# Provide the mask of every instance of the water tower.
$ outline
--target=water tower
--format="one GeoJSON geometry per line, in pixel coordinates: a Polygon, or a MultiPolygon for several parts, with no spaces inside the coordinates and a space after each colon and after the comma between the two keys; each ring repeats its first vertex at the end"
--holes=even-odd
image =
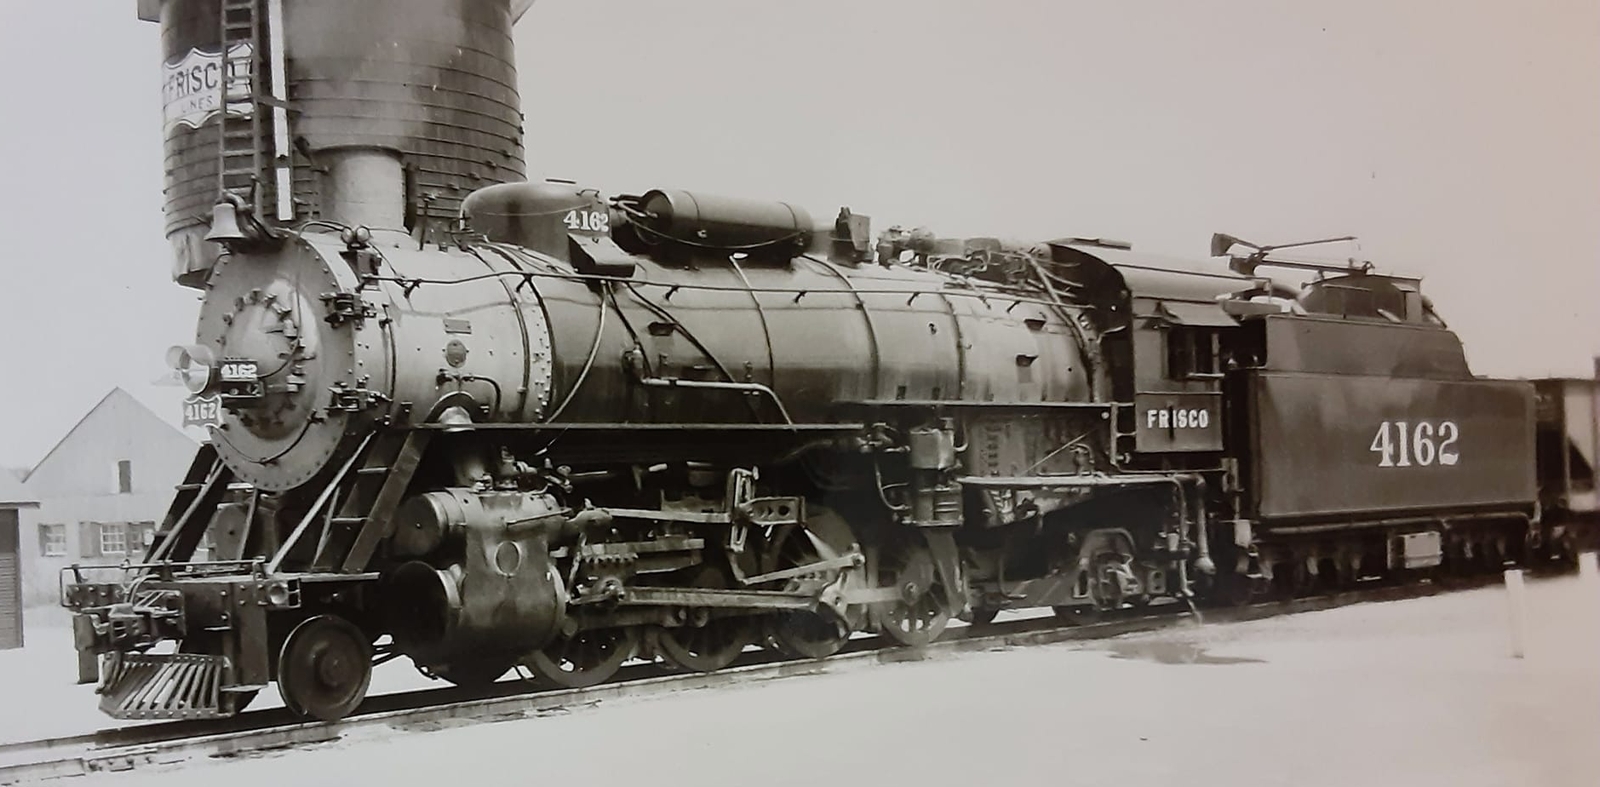
{"type": "Polygon", "coordinates": [[[534,0],[138,0],[138,18],[161,24],[165,154],[165,232],[174,249],[173,279],[186,286],[201,288],[221,248],[205,240],[218,214],[278,226],[292,226],[320,218],[416,233],[452,222],[466,193],[483,186],[526,179],[512,27],[534,0]]]}

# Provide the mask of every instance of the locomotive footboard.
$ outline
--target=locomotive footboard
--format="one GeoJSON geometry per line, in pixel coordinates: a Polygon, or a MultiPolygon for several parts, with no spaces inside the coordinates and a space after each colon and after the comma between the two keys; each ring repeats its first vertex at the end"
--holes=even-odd
{"type": "MultiPolygon", "coordinates": [[[[75,581],[64,585],[63,603],[72,610],[80,683],[96,682],[102,711],[113,718],[134,719],[220,718],[235,715],[260,690],[280,678],[281,654],[286,635],[308,620],[335,610],[339,617],[360,619],[360,600],[379,575],[265,574],[259,561],[240,571],[237,562],[205,562],[185,564],[170,563],[68,568],[75,581]],[[134,576],[128,581],[91,582],[88,575],[115,571],[134,576]]],[[[352,674],[358,681],[370,656],[360,655],[362,662],[352,674]]]]}

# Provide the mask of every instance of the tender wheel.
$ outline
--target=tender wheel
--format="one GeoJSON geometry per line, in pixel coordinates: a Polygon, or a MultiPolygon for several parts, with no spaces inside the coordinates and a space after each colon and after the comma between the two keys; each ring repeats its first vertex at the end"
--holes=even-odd
{"type": "Polygon", "coordinates": [[[632,626],[579,631],[574,637],[557,639],[541,650],[528,654],[522,663],[540,677],[562,688],[584,688],[600,684],[614,676],[623,663],[635,655],[639,644],[638,633],[632,626]]]}
{"type": "Polygon", "coordinates": [[[278,687],[286,706],[293,712],[325,721],[336,721],[354,711],[365,697],[372,675],[372,653],[369,638],[353,623],[334,615],[318,615],[302,622],[287,636],[280,653],[278,669],[278,687]]]}
{"type": "Polygon", "coordinates": [[[926,646],[943,633],[951,618],[944,588],[936,579],[937,573],[931,553],[925,546],[908,539],[883,549],[878,570],[879,586],[898,588],[901,599],[874,605],[883,634],[900,644],[912,647],[926,646]]]}

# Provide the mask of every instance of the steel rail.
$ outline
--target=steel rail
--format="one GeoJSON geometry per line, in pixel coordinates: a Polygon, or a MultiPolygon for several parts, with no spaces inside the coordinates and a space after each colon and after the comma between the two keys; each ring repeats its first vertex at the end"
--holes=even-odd
{"type": "MultiPolygon", "coordinates": [[[[948,630],[944,638],[919,649],[890,644],[882,636],[853,639],[839,654],[823,659],[794,658],[764,651],[745,654],[735,666],[710,673],[681,673],[651,663],[624,668],[613,681],[586,689],[549,689],[529,681],[501,681],[486,689],[426,689],[369,697],[355,714],[333,723],[300,720],[281,708],[249,712],[221,721],[179,721],[106,729],[82,735],[0,744],[0,785],[172,765],[202,758],[218,758],[339,741],[356,742],[381,739],[395,731],[425,731],[441,727],[534,718],[611,700],[662,695],[674,692],[791,677],[825,674],[874,664],[924,660],[971,651],[1096,640],[1175,627],[1196,618],[1181,602],[1138,610],[1086,625],[1065,625],[1052,618],[1035,618],[948,630]]],[[[1500,581],[1500,574],[1450,580],[1449,584],[1374,585],[1320,596],[1274,601],[1239,607],[1201,608],[1204,623],[1237,623],[1375,602],[1415,599],[1490,586],[1500,581]]]]}

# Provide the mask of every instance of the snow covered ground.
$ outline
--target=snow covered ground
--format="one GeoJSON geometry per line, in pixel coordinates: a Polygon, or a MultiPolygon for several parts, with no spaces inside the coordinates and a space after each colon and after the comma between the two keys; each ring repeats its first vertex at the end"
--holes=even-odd
{"type": "MultiPolygon", "coordinates": [[[[79,779],[72,785],[206,785],[508,784],[881,785],[1291,785],[1295,787],[1401,785],[1594,787],[1600,779],[1600,587],[1567,577],[1530,582],[1526,658],[1511,658],[1506,593],[1497,587],[1409,601],[1373,604],[1248,623],[1186,628],[1103,641],[944,656],[921,662],[853,667],[819,675],[600,704],[564,715],[422,732],[395,731],[386,739],[79,779]]],[[[70,659],[28,678],[5,669],[7,718],[55,718],[49,707],[10,700],[27,683],[31,694],[70,677],[70,659]]],[[[89,687],[76,687],[78,711],[94,712],[89,687]]],[[[22,728],[33,736],[48,733],[27,720],[22,728]]]]}
{"type": "MultiPolygon", "coordinates": [[[[100,714],[93,684],[76,685],[77,665],[69,614],[61,608],[29,608],[25,614],[25,646],[21,649],[0,651],[0,708],[0,743],[82,734],[127,724],[100,714]]],[[[444,682],[431,680],[419,674],[407,659],[398,659],[375,669],[370,693],[377,694],[445,686],[444,682]]],[[[251,710],[283,706],[275,689],[264,690],[250,706],[251,710]]]]}

